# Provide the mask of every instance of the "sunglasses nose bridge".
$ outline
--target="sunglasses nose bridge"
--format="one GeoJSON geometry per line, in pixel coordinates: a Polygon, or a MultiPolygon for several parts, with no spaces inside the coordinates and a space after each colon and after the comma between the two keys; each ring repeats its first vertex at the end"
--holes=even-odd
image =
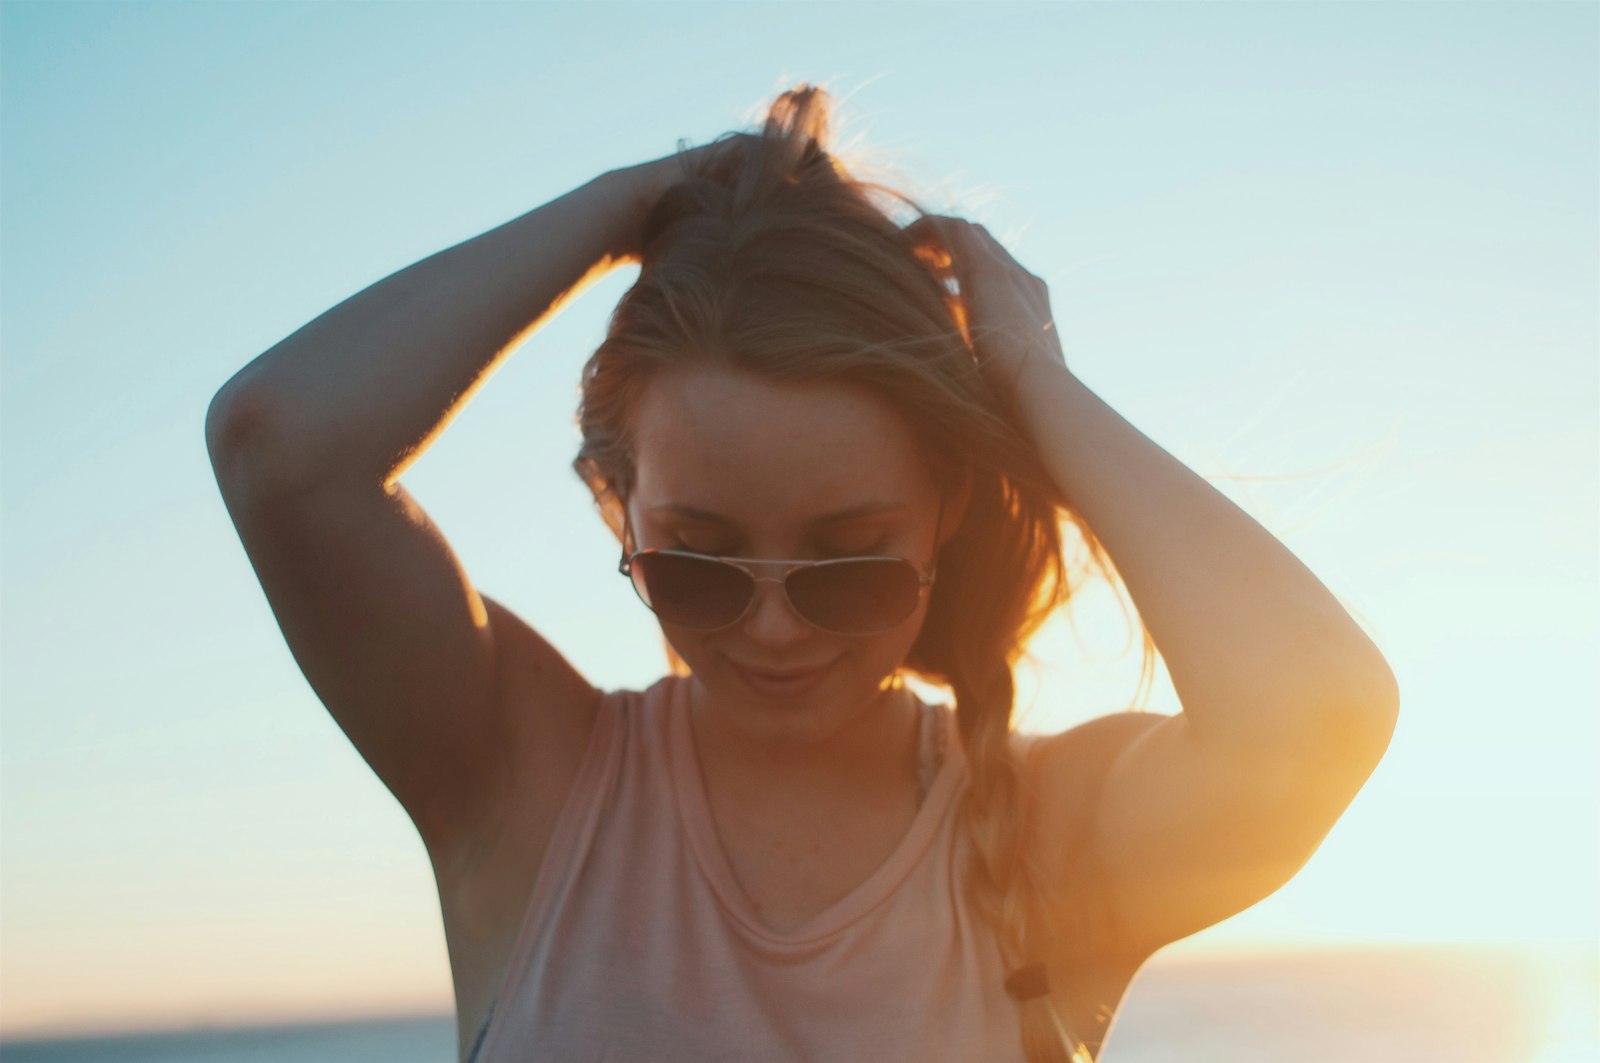
{"type": "Polygon", "coordinates": [[[796,607],[788,595],[787,584],[787,570],[783,574],[775,576],[758,576],[751,573],[752,587],[751,599],[741,619],[749,615],[759,607],[760,589],[757,585],[763,583],[778,584],[778,589],[774,593],[789,611],[802,620],[811,623],[796,607]]]}
{"type": "Polygon", "coordinates": [[[757,560],[738,565],[750,579],[750,600],[744,604],[744,610],[733,623],[740,623],[747,620],[762,608],[762,588],[756,584],[777,583],[779,588],[772,592],[792,618],[812,628],[817,624],[803,613],[789,596],[789,573],[806,566],[806,562],[783,562],[779,560],[757,560]],[[757,576],[751,568],[755,565],[778,572],[777,576],[757,576]]]}

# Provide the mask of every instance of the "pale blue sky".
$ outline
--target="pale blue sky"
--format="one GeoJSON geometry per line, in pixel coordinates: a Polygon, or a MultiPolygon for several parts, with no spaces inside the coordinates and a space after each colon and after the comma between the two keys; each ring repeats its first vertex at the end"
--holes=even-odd
{"type": "MultiPolygon", "coordinates": [[[[843,137],[888,153],[932,209],[982,220],[1050,289],[1070,366],[1112,406],[1280,536],[1360,618],[1399,676],[1403,718],[1387,759],[1304,872],[1275,896],[1174,950],[1338,939],[1595,941],[1600,880],[1596,651],[1600,625],[1600,360],[1597,356],[1597,11],[1588,3],[745,4],[7,3],[0,7],[0,283],[3,318],[0,742],[0,1031],[95,1022],[451,1007],[449,972],[428,861],[404,814],[345,740],[295,667],[220,501],[202,440],[206,403],[236,369],[332,305],[411,262],[498,225],[596,175],[735,128],[795,80],[823,81],[842,98],[843,137]]],[[[634,270],[614,273],[519,350],[404,480],[446,533],[476,584],[529,619],[601,687],[643,687],[665,670],[655,623],[615,570],[615,547],[572,472],[577,375],[634,270]]],[[[1112,600],[1090,591],[1076,614],[1082,651],[1063,622],[1040,638],[1031,728],[1057,729],[1126,704],[1138,667],[1112,600]]],[[[1164,672],[1154,708],[1178,711],[1164,672]]]]}

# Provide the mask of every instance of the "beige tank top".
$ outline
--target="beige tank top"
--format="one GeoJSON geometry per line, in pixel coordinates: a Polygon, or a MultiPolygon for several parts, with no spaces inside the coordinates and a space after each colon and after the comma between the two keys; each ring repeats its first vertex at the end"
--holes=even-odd
{"type": "Polygon", "coordinates": [[[891,856],[858,887],[798,928],[777,934],[757,920],[724,855],[705,796],[688,719],[688,678],[668,675],[647,689],[610,691],[602,698],[591,742],[549,844],[499,989],[469,1057],[472,1063],[790,1063],[935,1063],[939,1061],[1023,1063],[1017,1007],[1004,992],[1001,958],[991,930],[966,902],[960,887],[967,845],[954,816],[967,785],[967,768],[950,707],[923,703],[923,796],[911,826],[891,856]]]}

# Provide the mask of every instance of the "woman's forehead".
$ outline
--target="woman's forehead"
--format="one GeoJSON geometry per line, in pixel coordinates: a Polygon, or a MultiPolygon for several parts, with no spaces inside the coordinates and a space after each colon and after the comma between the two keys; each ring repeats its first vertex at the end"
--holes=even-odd
{"type": "Polygon", "coordinates": [[[923,469],[916,437],[902,416],[888,403],[865,388],[830,381],[774,382],[743,374],[720,372],[674,373],[652,382],[635,413],[634,436],[638,489],[654,504],[670,503],[722,513],[715,502],[742,498],[741,510],[758,501],[788,500],[787,509],[831,512],[872,502],[908,503],[920,486],[923,469]]]}
{"type": "Polygon", "coordinates": [[[767,525],[774,527],[845,528],[871,521],[883,522],[912,516],[924,504],[932,488],[913,473],[902,477],[865,475],[858,469],[828,471],[816,466],[792,476],[764,476],[751,465],[729,471],[700,468],[676,455],[663,454],[641,460],[635,492],[639,516],[656,521],[681,521],[745,528],[767,525]]]}

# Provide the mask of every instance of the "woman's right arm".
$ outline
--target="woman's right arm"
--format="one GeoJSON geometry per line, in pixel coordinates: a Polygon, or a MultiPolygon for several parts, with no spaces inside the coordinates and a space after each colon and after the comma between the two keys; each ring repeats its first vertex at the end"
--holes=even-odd
{"type": "Polygon", "coordinates": [[[220,389],[207,416],[207,441],[211,452],[248,467],[237,470],[261,488],[294,491],[332,480],[390,485],[430,444],[511,351],[596,280],[632,256],[641,207],[636,172],[630,169],[608,172],[492,230],[413,263],[334,306],[247,364],[220,389]]]}
{"type": "Polygon", "coordinates": [[[599,693],[547,642],[512,613],[475,590],[444,537],[397,478],[441,432],[503,358],[603,273],[637,257],[637,231],[658,179],[669,180],[669,158],[601,176],[491,231],[426,258],[346,299],[250,362],[217,392],[206,417],[206,443],[225,504],[297,664],[334,719],[414,821],[436,864],[469,860],[476,845],[490,840],[512,783],[532,783],[558,799],[587,744],[599,693]]]}

